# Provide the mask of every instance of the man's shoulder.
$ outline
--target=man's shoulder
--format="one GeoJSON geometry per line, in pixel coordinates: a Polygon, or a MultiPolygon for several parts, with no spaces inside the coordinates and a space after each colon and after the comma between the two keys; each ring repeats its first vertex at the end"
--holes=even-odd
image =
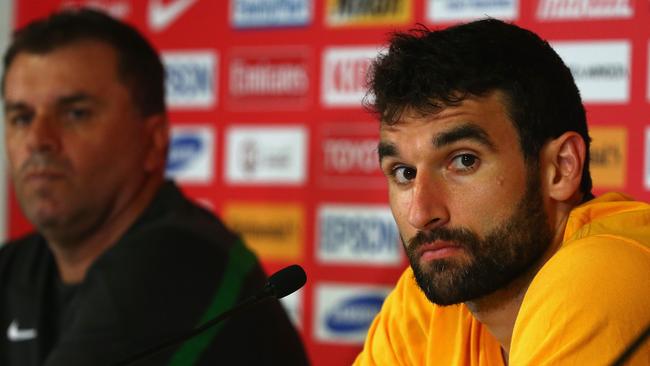
{"type": "Polygon", "coordinates": [[[44,241],[40,235],[36,233],[30,233],[26,235],[9,241],[3,244],[0,248],[0,273],[13,269],[17,270],[30,268],[33,261],[40,261],[48,255],[48,250],[44,241]]]}
{"type": "Polygon", "coordinates": [[[228,251],[234,243],[238,241],[238,236],[226,227],[216,215],[186,198],[174,183],[168,181],[163,187],[151,206],[131,229],[123,236],[121,241],[126,241],[138,245],[181,245],[187,250],[217,249],[223,251],[228,251]]]}
{"type": "Polygon", "coordinates": [[[593,364],[596,358],[599,362],[610,359],[620,352],[650,319],[648,311],[650,307],[650,249],[643,242],[619,233],[594,230],[589,234],[565,244],[544,264],[531,283],[526,293],[515,324],[511,351],[511,363],[534,364],[543,359],[552,364],[593,364]],[[558,348],[558,344],[567,344],[565,349],[558,348]]]}

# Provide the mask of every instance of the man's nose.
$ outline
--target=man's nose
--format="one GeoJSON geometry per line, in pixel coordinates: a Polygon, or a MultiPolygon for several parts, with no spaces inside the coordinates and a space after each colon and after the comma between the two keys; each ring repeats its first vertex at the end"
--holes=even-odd
{"type": "Polygon", "coordinates": [[[415,228],[422,230],[432,229],[446,224],[449,220],[449,212],[446,203],[446,193],[444,188],[444,184],[439,180],[442,178],[436,178],[428,174],[422,174],[419,172],[413,183],[411,194],[411,198],[408,215],[409,223],[415,228]]]}
{"type": "Polygon", "coordinates": [[[46,152],[55,152],[60,150],[61,146],[60,131],[55,122],[51,117],[44,115],[36,115],[33,119],[28,127],[26,142],[28,147],[31,151],[46,152]]]}

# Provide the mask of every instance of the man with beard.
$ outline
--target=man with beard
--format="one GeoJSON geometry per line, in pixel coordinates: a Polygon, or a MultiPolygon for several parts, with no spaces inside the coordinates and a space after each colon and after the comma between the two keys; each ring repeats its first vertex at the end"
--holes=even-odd
{"type": "MultiPolygon", "coordinates": [[[[17,32],[4,58],[3,92],[6,146],[15,192],[23,211],[37,231],[3,246],[0,254],[0,365],[49,366],[113,365],[151,347],[182,335],[262,290],[267,279],[255,255],[212,214],[188,200],[174,183],[164,179],[169,127],[164,99],[164,69],[158,53],[134,28],[98,12],[84,9],[66,11],[32,22],[17,32]]],[[[275,299],[262,303],[251,312],[231,318],[185,343],[167,348],[136,365],[303,365],[308,363],[300,339],[279,302],[275,299]]]]}
{"type": "MultiPolygon", "coordinates": [[[[650,206],[615,192],[593,197],[589,169],[589,140],[584,109],[570,71],[547,43],[531,32],[491,18],[436,31],[421,28],[394,35],[387,53],[378,57],[371,70],[371,107],[381,120],[378,151],[381,167],[388,180],[389,201],[410,263],[370,328],[363,350],[354,365],[604,365],[614,360],[650,323],[650,206]]],[[[650,345],[644,345],[629,364],[649,364],[650,345]]]]}

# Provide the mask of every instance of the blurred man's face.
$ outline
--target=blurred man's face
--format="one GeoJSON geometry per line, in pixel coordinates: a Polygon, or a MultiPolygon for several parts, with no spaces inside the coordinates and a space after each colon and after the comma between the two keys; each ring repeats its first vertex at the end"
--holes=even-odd
{"type": "Polygon", "coordinates": [[[5,82],[5,140],[14,189],[25,215],[38,229],[55,231],[62,235],[83,235],[85,231],[91,231],[125,205],[142,186],[149,169],[146,162],[150,157],[151,138],[145,118],[141,117],[133,103],[129,92],[118,76],[116,53],[111,47],[101,42],[79,41],[45,54],[19,53],[7,71],[5,82]]]}
{"type": "Polygon", "coordinates": [[[498,92],[485,97],[467,98],[459,106],[446,108],[436,115],[423,117],[413,113],[407,113],[394,126],[382,125],[379,152],[382,170],[388,179],[390,204],[418,284],[433,303],[447,305],[478,299],[504,286],[533,266],[550,244],[552,238],[544,207],[537,168],[529,169],[525,166],[516,131],[505,110],[498,92]]]}

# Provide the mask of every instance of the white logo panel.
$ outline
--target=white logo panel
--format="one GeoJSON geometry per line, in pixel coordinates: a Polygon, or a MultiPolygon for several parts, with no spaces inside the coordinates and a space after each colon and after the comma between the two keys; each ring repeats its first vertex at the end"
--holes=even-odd
{"type": "Polygon", "coordinates": [[[540,0],[538,4],[537,13],[537,18],[541,20],[573,20],[596,19],[623,18],[631,18],[634,14],[633,6],[630,0],[540,0]]]}
{"type": "Polygon", "coordinates": [[[594,41],[592,42],[553,42],[552,46],[570,69],[578,87],[583,101],[587,103],[625,103],[629,101],[630,87],[630,70],[631,46],[628,41],[594,41]]]}
{"type": "Polygon", "coordinates": [[[165,66],[166,76],[166,99],[167,105],[171,108],[199,108],[204,109],[213,107],[216,103],[218,84],[216,70],[218,70],[218,55],[211,51],[179,52],[175,52],[167,51],[162,54],[162,59],[165,66]]]}
{"type": "Polygon", "coordinates": [[[327,106],[348,106],[361,107],[362,100],[366,93],[366,78],[369,67],[373,60],[379,55],[379,49],[375,47],[332,47],[325,50],[323,54],[322,97],[323,104],[327,106]]]}
{"type": "Polygon", "coordinates": [[[306,176],[307,131],[303,126],[277,127],[262,127],[236,126],[229,129],[226,136],[227,142],[226,172],[225,177],[227,182],[235,184],[285,184],[296,185],[304,183],[306,176]]]}
{"type": "Polygon", "coordinates": [[[427,0],[427,19],[434,23],[440,23],[464,21],[481,18],[490,17],[506,20],[514,20],[518,18],[519,4],[518,0],[427,0]]]}
{"type": "Polygon", "coordinates": [[[172,178],[181,183],[211,183],[214,175],[214,163],[215,141],[213,128],[205,124],[203,125],[193,125],[173,126],[171,129],[171,136],[166,169],[166,177],[172,178]]]}
{"type": "Polygon", "coordinates": [[[402,257],[402,250],[399,244],[399,237],[398,230],[390,210],[387,206],[380,205],[370,206],[330,205],[322,205],[318,211],[318,225],[316,241],[318,245],[317,257],[319,262],[324,263],[387,265],[400,265],[402,257]]]}
{"type": "Polygon", "coordinates": [[[302,322],[303,314],[304,292],[304,288],[280,299],[280,301],[288,315],[294,326],[298,329],[303,329],[303,324],[302,322]]]}
{"type": "Polygon", "coordinates": [[[380,310],[384,300],[392,288],[386,286],[345,284],[341,283],[320,283],[316,288],[315,299],[314,338],[320,341],[349,344],[363,344],[369,327],[376,315],[380,310]]]}
{"type": "Polygon", "coordinates": [[[231,10],[231,22],[234,28],[252,28],[269,27],[292,26],[301,26],[309,24],[312,18],[312,1],[308,0],[231,0],[230,4],[231,10]]]}

